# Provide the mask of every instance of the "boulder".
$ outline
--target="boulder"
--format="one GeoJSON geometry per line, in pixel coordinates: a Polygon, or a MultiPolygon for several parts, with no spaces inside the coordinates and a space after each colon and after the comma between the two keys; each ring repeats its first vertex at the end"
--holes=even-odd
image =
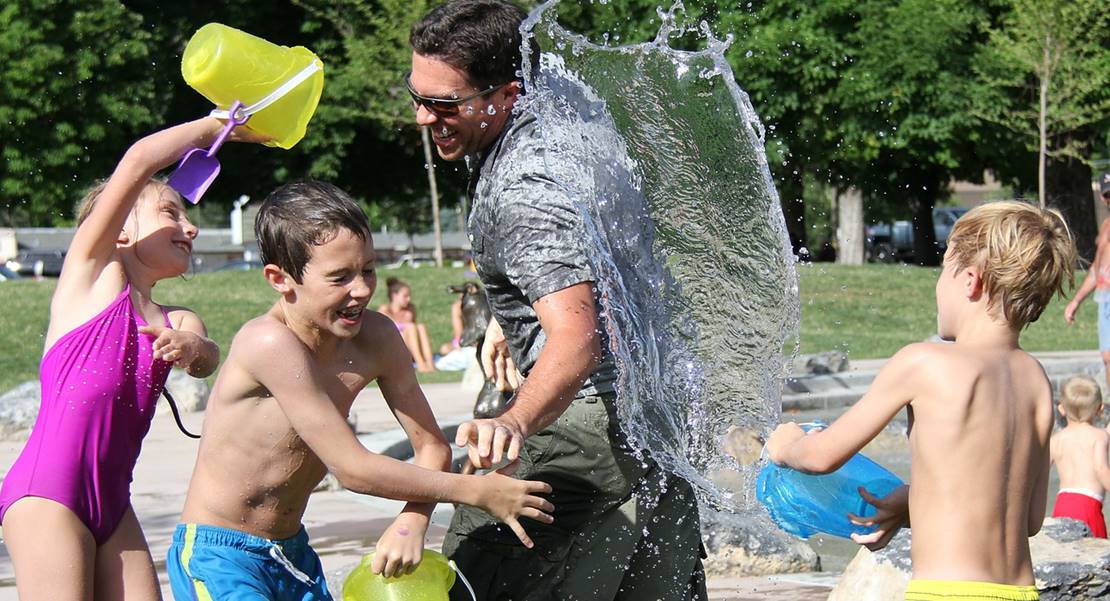
{"type": "MultiPolygon", "coordinates": [[[[173,397],[180,412],[185,413],[199,412],[205,410],[210,392],[210,387],[205,379],[199,379],[188,375],[183,369],[172,369],[165,387],[173,397]]],[[[170,409],[163,394],[160,398],[156,411],[159,415],[169,413],[170,409]]]]}
{"type": "Polygon", "coordinates": [[[740,577],[773,574],[821,571],[820,559],[814,550],[807,544],[786,534],[776,527],[763,515],[749,513],[745,515],[719,513],[702,508],[702,533],[708,557],[703,561],[705,572],[708,577],[740,577]]]}
{"type": "Polygon", "coordinates": [[[843,372],[849,370],[849,361],[846,353],[839,351],[829,351],[818,353],[807,358],[805,365],[805,372],[814,375],[823,375],[843,372]]]}
{"type": "MultiPolygon", "coordinates": [[[[1089,538],[1089,529],[1080,522],[1068,519],[1046,518],[1044,525],[1039,533],[1029,540],[1036,582],[1042,601],[1083,601],[1107,598],[1110,594],[1110,540],[1089,538]]],[[[891,599],[901,599],[910,579],[911,569],[909,550],[911,538],[910,530],[903,530],[884,549],[873,553],[862,547],[850,564],[829,597],[829,601],[885,601],[891,599]]]]}
{"type": "Polygon", "coordinates": [[[22,439],[26,438],[37,417],[41,399],[41,389],[40,384],[36,379],[21,384],[0,396],[0,439],[9,440],[22,439]]]}

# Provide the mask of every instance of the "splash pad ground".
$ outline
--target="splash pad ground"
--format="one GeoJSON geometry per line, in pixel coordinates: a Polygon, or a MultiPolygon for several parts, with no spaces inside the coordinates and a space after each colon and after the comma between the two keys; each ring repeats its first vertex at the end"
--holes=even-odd
{"type": "MultiPolygon", "coordinates": [[[[153,553],[167,601],[172,598],[165,575],[165,554],[180,513],[198,444],[180,435],[168,412],[156,416],[137,465],[132,501],[153,553]]],[[[335,572],[355,564],[371,547],[396,514],[401,504],[372,500],[344,491],[324,491],[313,494],[304,522],[328,572],[335,572]]],[[[813,541],[828,572],[745,578],[711,578],[708,583],[711,599],[723,601],[824,601],[839,576],[839,569],[855,551],[854,545],[838,541],[813,541]]],[[[459,384],[425,384],[423,388],[432,408],[443,426],[460,423],[472,406],[472,394],[463,392],[459,384]]],[[[375,387],[362,392],[353,409],[360,434],[382,434],[397,428],[375,387]]],[[[1051,374],[1054,369],[1088,369],[1099,360],[1097,353],[1050,353],[1040,357],[1051,374]]],[[[0,545],[0,601],[17,600],[12,565],[4,548],[0,545]]],[[[881,362],[858,361],[853,363],[854,379],[832,374],[823,382],[826,390],[842,382],[866,380],[866,374],[878,368],[881,362]]],[[[450,518],[450,508],[440,508],[429,531],[428,545],[438,549],[450,518]]],[[[882,461],[895,461],[903,453],[893,436],[881,447],[867,450],[882,461]]],[[[811,413],[831,420],[843,409],[830,402],[827,408],[785,413],[788,419],[807,418],[811,413]]],[[[0,465],[10,465],[23,445],[23,440],[0,441],[0,465]]],[[[183,415],[186,428],[200,431],[203,412],[183,415]]],[[[784,401],[803,399],[787,393],[784,401]]]]}

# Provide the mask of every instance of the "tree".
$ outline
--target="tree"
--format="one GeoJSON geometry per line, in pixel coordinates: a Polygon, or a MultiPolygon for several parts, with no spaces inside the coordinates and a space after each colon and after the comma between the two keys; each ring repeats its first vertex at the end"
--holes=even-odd
{"type": "MultiPolygon", "coordinates": [[[[311,170],[315,176],[344,180],[378,206],[376,213],[410,234],[425,230],[431,221],[430,207],[423,203],[429,196],[425,160],[409,97],[402,78],[411,65],[411,50],[408,42],[409,26],[419,20],[431,7],[431,3],[421,0],[292,0],[312,17],[325,37],[330,66],[326,103],[322,101],[318,117],[323,134],[305,142],[306,152],[316,155],[311,170]]],[[[440,185],[447,190],[442,198],[455,199],[465,184],[465,169],[450,166],[437,171],[440,185]]]]}
{"type": "Polygon", "coordinates": [[[139,15],[110,0],[26,0],[0,5],[0,139],[4,140],[0,165],[0,222],[17,223],[58,224],[68,222],[82,189],[95,179],[106,177],[132,139],[161,121],[164,95],[149,76],[154,40],[139,15]]]}
{"type": "Polygon", "coordinates": [[[727,55],[738,82],[749,94],[767,129],[767,158],[777,182],[788,230],[795,253],[824,241],[809,239],[804,196],[806,176],[843,189],[845,183],[834,174],[839,170],[832,162],[839,142],[839,109],[833,102],[838,83],[857,53],[848,40],[858,21],[854,0],[834,0],[818,3],[802,3],[785,0],[769,0],[757,3],[749,12],[721,5],[718,30],[735,32],[736,39],[727,55]]]}
{"type": "Polygon", "coordinates": [[[947,196],[951,178],[979,179],[985,166],[976,151],[981,127],[970,111],[975,92],[971,66],[977,47],[984,41],[992,15],[988,7],[969,0],[873,0],[858,4],[860,20],[849,39],[859,54],[841,78],[832,104],[839,107],[839,145],[834,158],[845,165],[846,177],[862,189],[869,201],[908,206],[912,214],[915,258],[920,264],[937,265],[939,261],[931,212],[937,201],[947,196]]]}
{"type": "Polygon", "coordinates": [[[985,89],[975,111],[985,119],[1011,132],[1020,144],[1037,153],[1037,195],[1042,206],[1049,202],[1058,203],[1068,216],[1078,236],[1082,253],[1088,257],[1093,249],[1094,217],[1089,186],[1091,171],[1086,162],[1091,144],[1098,139],[1099,126],[1105,124],[1110,114],[1110,48],[1107,27],[1110,23],[1110,5],[1103,0],[1013,0],[1011,9],[998,27],[992,29],[989,43],[977,59],[976,72],[985,89]]]}

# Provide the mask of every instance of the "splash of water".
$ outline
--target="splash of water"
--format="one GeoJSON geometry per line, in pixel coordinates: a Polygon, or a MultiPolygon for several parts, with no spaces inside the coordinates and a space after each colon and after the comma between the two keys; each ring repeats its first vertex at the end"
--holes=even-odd
{"type": "Polygon", "coordinates": [[[700,31],[708,46],[697,53],[672,49],[667,40],[684,32],[675,27],[674,10],[659,13],[664,23],[655,41],[633,46],[598,46],[557,23],[554,0],[535,9],[521,28],[540,47],[539,69],[532,69],[526,55],[524,109],[537,113],[547,150],[545,162],[550,177],[571,194],[586,217],[586,229],[610,345],[620,368],[618,407],[622,423],[631,440],[665,468],[691,481],[703,502],[717,508],[750,508],[754,479],[752,466],[740,466],[722,450],[723,439],[733,425],[759,433],[778,421],[781,379],[785,374],[784,348],[797,339],[798,305],[796,272],[781,210],[763,149],[763,128],[746,94],[737,86],[724,54],[731,40],[716,40],[704,23],[700,31]],[[731,474],[732,485],[723,485],[722,474],[731,474]]]}

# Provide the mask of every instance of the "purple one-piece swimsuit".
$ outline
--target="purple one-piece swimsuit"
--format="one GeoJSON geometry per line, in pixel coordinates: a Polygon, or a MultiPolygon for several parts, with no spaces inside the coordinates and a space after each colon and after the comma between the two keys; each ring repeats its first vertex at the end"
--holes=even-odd
{"type": "MultiPolygon", "coordinates": [[[[0,492],[0,523],[11,504],[29,495],[53,500],[70,509],[88,528],[99,546],[114,533],[130,504],[130,484],[143,439],[148,432],[156,403],[170,370],[170,364],[152,358],[153,337],[138,333],[138,328],[147,324],[131,303],[129,284],[107,308],[89,321],[62,336],[45,354],[40,365],[41,406],[27,444],[5,477],[0,492]]],[[[171,327],[165,309],[161,310],[166,327],[171,327]]]]}

